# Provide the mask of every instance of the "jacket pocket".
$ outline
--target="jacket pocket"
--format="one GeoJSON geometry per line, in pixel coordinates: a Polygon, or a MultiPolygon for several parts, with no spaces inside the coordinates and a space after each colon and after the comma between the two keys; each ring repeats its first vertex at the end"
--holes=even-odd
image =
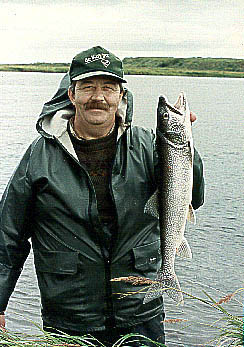
{"type": "Polygon", "coordinates": [[[77,272],[78,262],[78,252],[69,252],[45,251],[39,252],[39,251],[34,253],[34,255],[36,270],[40,272],[58,274],[71,275],[76,273],[77,272]]]}
{"type": "Polygon", "coordinates": [[[135,261],[135,268],[143,272],[152,271],[158,270],[160,266],[161,260],[160,240],[157,240],[149,244],[143,245],[133,248],[133,252],[135,261]]]}

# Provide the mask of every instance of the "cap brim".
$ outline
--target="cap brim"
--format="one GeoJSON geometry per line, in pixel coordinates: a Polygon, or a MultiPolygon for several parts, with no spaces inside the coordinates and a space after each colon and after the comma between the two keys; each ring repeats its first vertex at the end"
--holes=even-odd
{"type": "Polygon", "coordinates": [[[72,77],[72,81],[75,81],[83,79],[90,77],[96,76],[100,76],[104,75],[113,77],[117,79],[118,80],[123,83],[127,83],[127,81],[119,77],[119,76],[109,72],[103,71],[95,71],[93,72],[85,73],[77,76],[73,78],[72,77]]]}

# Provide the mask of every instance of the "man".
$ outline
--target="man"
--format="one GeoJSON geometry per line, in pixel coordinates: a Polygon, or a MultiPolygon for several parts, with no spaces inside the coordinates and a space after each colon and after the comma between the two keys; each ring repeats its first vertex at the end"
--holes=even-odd
{"type": "MultiPolygon", "coordinates": [[[[130,92],[122,87],[124,80],[122,62],[111,53],[101,47],[94,47],[74,57],[68,74],[64,78],[57,93],[50,102],[46,103],[37,123],[37,129],[41,136],[33,142],[26,152],[8,185],[1,201],[0,249],[0,323],[4,326],[5,322],[3,314],[30,249],[29,237],[31,238],[35,264],[41,296],[44,329],[51,331],[61,330],[72,335],[92,334],[107,346],[112,345],[120,336],[130,332],[139,333],[159,342],[164,342],[164,330],[161,322],[164,318],[162,297],[143,305],[144,295],[137,291],[143,287],[135,287],[136,293],[119,300],[119,293],[125,294],[132,290],[131,285],[121,282],[110,282],[112,278],[131,275],[154,278],[160,266],[160,237],[157,219],[144,213],[144,206],[157,187],[157,155],[155,149],[155,136],[152,131],[132,125],[132,97],[130,92]]],[[[193,208],[197,208],[203,203],[204,183],[201,159],[196,150],[194,162],[193,208]]]]}

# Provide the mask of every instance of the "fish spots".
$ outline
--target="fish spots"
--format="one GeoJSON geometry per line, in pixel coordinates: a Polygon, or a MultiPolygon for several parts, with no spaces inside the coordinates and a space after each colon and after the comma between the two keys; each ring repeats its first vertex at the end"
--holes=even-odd
{"type": "Polygon", "coordinates": [[[164,98],[160,98],[158,107],[157,122],[157,136],[156,140],[158,156],[158,165],[162,173],[158,180],[157,192],[150,198],[145,207],[145,212],[159,219],[162,261],[161,267],[157,275],[156,282],[151,285],[148,290],[144,299],[144,304],[166,293],[178,304],[183,302],[183,296],[181,291],[179,282],[175,273],[174,266],[176,254],[189,259],[192,257],[190,247],[184,236],[184,232],[192,194],[192,190],[193,168],[192,163],[193,152],[189,143],[192,144],[192,138],[189,113],[186,100],[183,94],[180,94],[178,101],[178,107],[181,112],[177,112],[173,106],[169,107],[164,98]],[[164,121],[165,112],[169,112],[170,121],[164,121]],[[160,137],[160,132],[165,135],[160,137]]]}

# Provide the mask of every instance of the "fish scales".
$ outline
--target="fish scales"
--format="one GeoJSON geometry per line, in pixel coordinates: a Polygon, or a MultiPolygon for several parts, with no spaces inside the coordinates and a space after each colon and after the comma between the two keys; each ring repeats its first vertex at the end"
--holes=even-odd
{"type": "Polygon", "coordinates": [[[187,241],[184,236],[184,232],[187,218],[194,222],[194,213],[191,206],[193,173],[193,155],[194,155],[189,108],[184,93],[180,93],[177,101],[174,106],[170,105],[165,97],[160,97],[157,112],[157,135],[156,142],[159,164],[161,175],[157,190],[147,203],[145,207],[145,212],[159,218],[161,243],[162,265],[157,275],[156,283],[150,286],[144,299],[144,304],[160,296],[165,292],[174,300],[178,303],[183,303],[183,297],[179,283],[174,269],[175,257],[176,253],[181,256],[188,258],[192,257],[191,251],[187,241]]]}

